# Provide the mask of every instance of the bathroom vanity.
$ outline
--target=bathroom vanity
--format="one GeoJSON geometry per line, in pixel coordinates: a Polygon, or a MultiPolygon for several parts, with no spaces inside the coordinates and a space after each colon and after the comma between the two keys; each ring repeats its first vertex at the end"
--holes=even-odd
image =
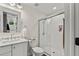
{"type": "MultiPolygon", "coordinates": [[[[0,56],[27,56],[28,54],[27,55],[28,47],[28,40],[26,39],[24,39],[19,36],[19,37],[15,35],[16,36],[10,37],[11,34],[7,33],[5,38],[5,33],[3,37],[1,36],[3,38],[0,38],[0,56]],[[7,35],[8,35],[8,36],[7,37],[7,35]]],[[[29,41],[30,43],[30,40],[29,41]]]]}
{"type": "Polygon", "coordinates": [[[14,43],[6,45],[0,46],[0,56],[27,56],[27,42],[16,42],[18,43],[14,43]]]}
{"type": "Polygon", "coordinates": [[[0,4],[0,56],[27,56],[28,54],[27,55],[28,47],[28,40],[23,38],[22,36],[23,34],[21,33],[22,30],[22,25],[21,16],[21,12],[17,10],[19,9],[13,8],[7,8],[10,7],[10,5],[9,7],[7,3],[7,7],[1,6],[0,4]],[[22,34],[21,36],[20,34],[21,34],[22,34]]]}

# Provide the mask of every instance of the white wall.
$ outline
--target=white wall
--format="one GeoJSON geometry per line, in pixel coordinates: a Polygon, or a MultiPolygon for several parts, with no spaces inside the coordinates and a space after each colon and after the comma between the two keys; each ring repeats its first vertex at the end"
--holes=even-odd
{"type": "MultiPolygon", "coordinates": [[[[31,46],[37,46],[38,42],[38,20],[44,16],[45,15],[41,13],[29,6],[26,5],[25,4],[22,12],[21,19],[23,22],[22,21],[23,25],[23,26],[27,26],[29,32],[27,36],[30,38],[33,38],[37,40],[33,41],[33,45],[31,46]],[[30,33],[30,34],[29,35],[29,33],[30,33]]],[[[22,28],[22,27],[21,26],[21,28],[22,28]]]]}
{"type": "Polygon", "coordinates": [[[65,55],[68,56],[73,56],[74,54],[74,4],[72,3],[73,4],[67,3],[69,4],[65,4],[65,55]]]}

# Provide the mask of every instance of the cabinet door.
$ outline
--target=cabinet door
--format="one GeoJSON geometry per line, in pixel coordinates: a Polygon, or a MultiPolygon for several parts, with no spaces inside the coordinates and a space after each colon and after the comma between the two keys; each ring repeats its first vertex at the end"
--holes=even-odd
{"type": "Polygon", "coordinates": [[[29,46],[28,48],[28,42],[24,42],[23,45],[23,56],[27,56],[28,54],[28,50],[29,46]]]}
{"type": "Polygon", "coordinates": [[[0,48],[0,56],[5,55],[3,56],[9,55],[10,57],[11,53],[11,46],[3,46],[1,47],[0,48]]]}
{"type": "Polygon", "coordinates": [[[16,44],[12,46],[12,52],[13,56],[22,56],[27,55],[27,43],[18,43],[20,44],[16,44]]]}

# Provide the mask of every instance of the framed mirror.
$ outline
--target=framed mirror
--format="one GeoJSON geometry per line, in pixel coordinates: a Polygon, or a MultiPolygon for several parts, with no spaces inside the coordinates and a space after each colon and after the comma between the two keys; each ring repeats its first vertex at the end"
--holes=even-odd
{"type": "Polygon", "coordinates": [[[17,32],[17,28],[18,16],[7,12],[3,12],[3,32],[8,33],[10,33],[17,32]]]}
{"type": "Polygon", "coordinates": [[[15,10],[5,7],[0,6],[0,33],[12,33],[21,32],[22,28],[21,29],[22,25],[21,14],[21,11],[15,10]]]}

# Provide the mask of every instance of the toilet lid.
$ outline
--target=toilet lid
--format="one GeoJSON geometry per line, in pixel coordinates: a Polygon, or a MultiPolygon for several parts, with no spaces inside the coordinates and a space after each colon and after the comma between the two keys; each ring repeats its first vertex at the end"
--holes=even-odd
{"type": "Polygon", "coordinates": [[[42,48],[38,47],[34,47],[36,48],[33,48],[33,51],[37,53],[43,53],[44,52],[42,48]]]}

